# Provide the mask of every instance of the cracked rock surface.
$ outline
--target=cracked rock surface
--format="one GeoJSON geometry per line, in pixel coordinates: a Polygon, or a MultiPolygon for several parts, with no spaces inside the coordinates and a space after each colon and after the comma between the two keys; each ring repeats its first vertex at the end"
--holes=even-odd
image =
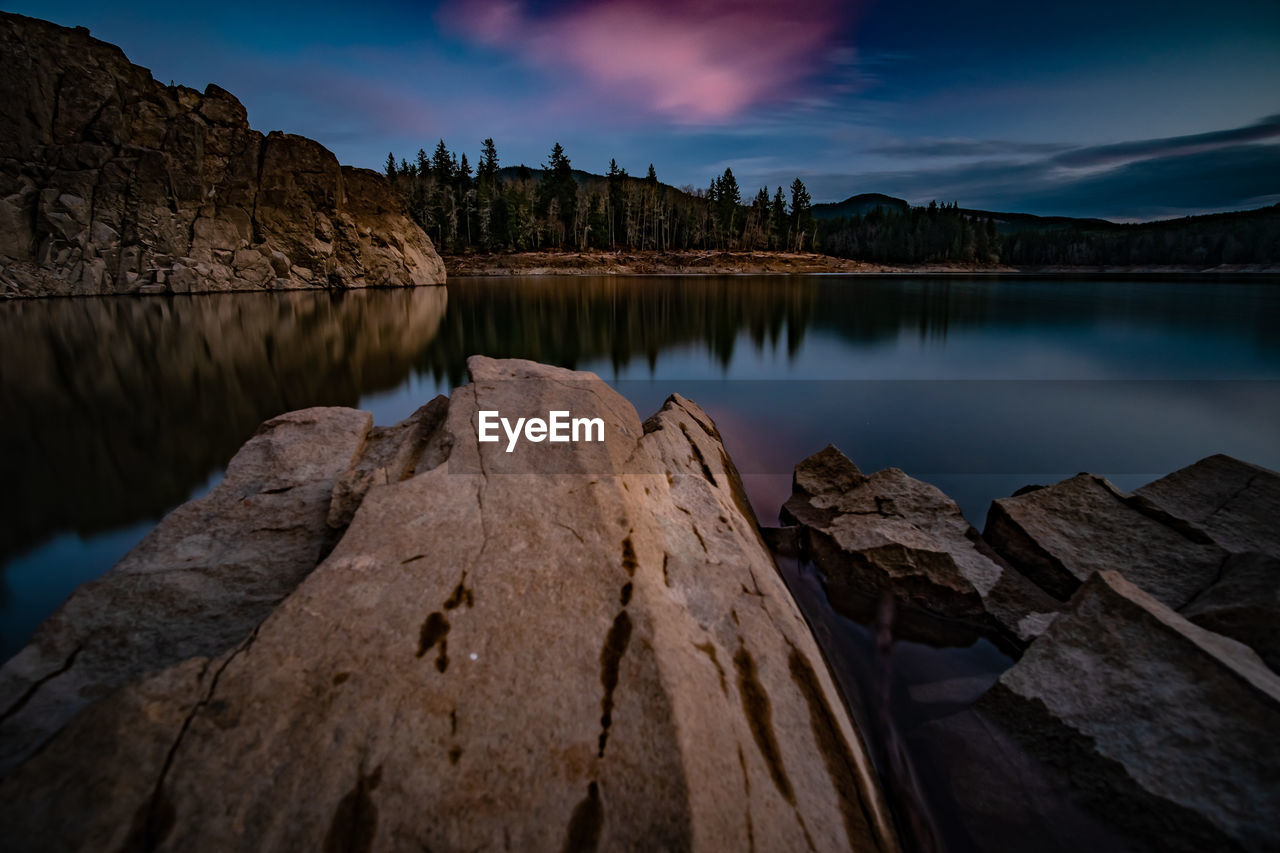
{"type": "MultiPolygon", "coordinates": [[[[518,849],[897,849],[897,841],[863,744],[804,621],[765,548],[715,425],[696,404],[675,396],[643,424],[626,401],[592,374],[478,357],[469,360],[470,382],[395,429],[369,431],[368,416],[351,410],[307,410],[348,424],[346,444],[316,453],[326,464],[282,457],[262,485],[306,471],[318,496],[321,466],[331,495],[308,506],[308,535],[317,548],[351,518],[330,554],[298,578],[281,602],[262,606],[262,618],[209,629],[221,639],[147,662],[116,691],[87,704],[0,782],[1,844],[30,849],[518,849]],[[554,409],[605,419],[605,443],[480,444],[476,425],[481,408],[529,418],[554,409]]],[[[169,515],[149,540],[173,541],[175,557],[207,530],[174,528],[169,515]]],[[[258,514],[210,507],[209,524],[258,526],[258,514]]],[[[171,556],[151,567],[156,574],[183,574],[171,556]]],[[[37,686],[37,696],[82,665],[78,656],[68,671],[37,686]]],[[[299,485],[269,497],[291,501],[299,485]]],[[[71,700],[50,692],[50,707],[71,700]]]]}
{"type": "Polygon", "coordinates": [[[783,521],[800,526],[805,535],[806,554],[823,572],[828,593],[838,602],[843,592],[874,596],[887,591],[909,606],[986,627],[1017,647],[1024,645],[1045,629],[1061,605],[992,551],[963,516],[957,504],[937,488],[892,467],[867,476],[836,448],[830,446],[800,463],[795,469],[792,496],[783,507],[783,521]]]}
{"type": "Polygon", "coordinates": [[[232,94],[211,83],[202,93],[184,86],[164,86],[114,46],[92,38],[84,28],[71,29],[14,14],[0,13],[0,244],[0,295],[25,296],[260,290],[442,284],[444,265],[425,233],[406,216],[400,199],[380,174],[339,165],[333,154],[313,140],[276,131],[265,136],[249,126],[245,108],[232,94]]]}

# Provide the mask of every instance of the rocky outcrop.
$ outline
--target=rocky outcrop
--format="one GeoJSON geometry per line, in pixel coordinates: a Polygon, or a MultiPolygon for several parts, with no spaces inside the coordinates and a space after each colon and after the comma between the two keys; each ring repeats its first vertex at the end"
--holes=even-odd
{"type": "Polygon", "coordinates": [[[1280,525],[1275,522],[1280,516],[1280,474],[1218,453],[1135,490],[1135,495],[1157,507],[1170,516],[1201,529],[1222,547],[1234,553],[1258,552],[1280,558],[1280,525]]]}
{"type": "Polygon", "coordinates": [[[6,72],[0,80],[0,292],[27,296],[389,286],[443,283],[445,268],[424,232],[409,220],[392,188],[377,173],[340,166],[332,153],[314,141],[275,131],[266,136],[250,128],[245,109],[235,97],[212,83],[201,93],[183,86],[163,86],[114,46],[92,38],[84,28],[70,29],[4,12],[0,16],[0,57],[6,72]]]}
{"type": "Polygon", "coordinates": [[[963,516],[957,504],[935,487],[891,468],[866,476],[836,448],[830,446],[795,467],[792,496],[783,507],[782,521],[802,528],[806,554],[823,572],[828,593],[836,601],[849,591],[873,596],[888,592],[910,607],[982,625],[1020,647],[1043,631],[1061,605],[1007,564],[987,546],[963,516]]]}
{"type": "MultiPolygon", "coordinates": [[[[369,433],[367,416],[348,410],[308,410],[293,417],[343,422],[364,440],[315,449],[324,465],[285,455],[254,478],[252,501],[289,500],[304,479],[318,496],[295,535],[321,544],[352,517],[332,552],[297,584],[256,626],[206,624],[196,588],[188,601],[199,613],[173,612],[168,618],[223,640],[143,663],[149,671],[86,707],[0,782],[1,845],[25,848],[306,849],[897,849],[895,836],[860,737],[796,606],[765,549],[714,424],[695,404],[675,396],[643,425],[629,404],[594,376],[523,362],[475,358],[468,364],[472,381],[393,430],[369,433]],[[478,442],[477,417],[482,408],[513,418],[563,410],[605,420],[604,443],[506,445],[478,442]]],[[[150,570],[179,581],[187,571],[177,560],[208,546],[208,530],[172,524],[180,509],[153,534],[173,549],[150,570]]],[[[72,702],[57,685],[81,666],[78,657],[63,672],[26,670],[25,705],[72,702]]],[[[95,619],[125,626],[137,603],[118,599],[95,619]]],[[[248,505],[227,518],[258,526],[248,505]]],[[[270,553],[266,543],[251,541],[240,547],[270,553]]],[[[117,570],[101,586],[123,581],[117,570]]]]}
{"type": "Polygon", "coordinates": [[[1086,805],[1143,846],[1161,850],[1274,850],[1280,823],[1280,766],[1270,745],[1280,727],[1280,679],[1245,645],[1197,627],[1113,571],[1091,575],[1069,607],[980,701],[977,708],[1003,724],[1037,758],[1071,780],[1073,793],[1086,805]]]}
{"type": "Polygon", "coordinates": [[[1169,518],[1156,516],[1101,477],[1082,473],[1070,479],[992,502],[983,536],[1005,558],[1052,595],[1065,602],[1096,571],[1115,569],[1172,608],[1182,607],[1215,580],[1228,553],[1198,529],[1170,522],[1169,518]]]}
{"type": "Polygon", "coordinates": [[[1029,487],[993,504],[981,539],[943,493],[892,468],[867,477],[830,446],[796,466],[793,491],[781,514],[793,527],[767,533],[769,540],[813,562],[836,611],[876,625],[878,648],[898,639],[966,645],[970,638],[922,636],[912,620],[851,612],[843,606],[855,593],[873,599],[891,594],[907,611],[965,621],[990,639],[1015,638],[1006,648],[1021,657],[994,683],[981,677],[938,679],[908,687],[917,709],[931,704],[905,736],[921,766],[943,768],[936,788],[963,849],[996,850],[1272,850],[1280,833],[1280,766],[1270,745],[1280,720],[1280,655],[1274,626],[1280,614],[1280,563],[1275,554],[1280,475],[1227,457],[1211,457],[1128,494],[1094,475],[1083,474],[1047,487],[1029,487]]]}

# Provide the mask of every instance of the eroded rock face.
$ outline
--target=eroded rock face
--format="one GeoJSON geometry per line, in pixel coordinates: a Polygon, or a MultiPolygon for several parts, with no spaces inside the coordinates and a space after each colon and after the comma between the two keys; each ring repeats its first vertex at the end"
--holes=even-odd
{"type": "Polygon", "coordinates": [[[1280,834],[1280,776],[1271,744],[1280,728],[1280,676],[1268,669],[1252,650],[1235,641],[1197,627],[1115,572],[1093,574],[1072,600],[1071,605],[979,702],[977,708],[1002,723],[1030,752],[1071,780],[1073,793],[1088,809],[1153,850],[1271,850],[1280,834]]]}
{"type": "Polygon", "coordinates": [[[332,153],[312,140],[277,132],[265,136],[249,127],[245,109],[234,96],[212,83],[202,93],[182,86],[163,86],[114,46],[92,38],[85,31],[0,12],[0,59],[6,71],[0,82],[0,292],[27,296],[383,286],[443,283],[445,268],[424,232],[408,219],[396,194],[377,173],[340,166],[332,153]]]}
{"type": "Polygon", "coordinates": [[[872,595],[888,591],[908,605],[952,618],[967,620],[998,631],[1015,645],[1023,645],[1043,631],[1060,605],[995,555],[964,518],[958,506],[937,488],[908,476],[899,469],[887,469],[865,477],[838,449],[830,446],[800,463],[795,470],[793,494],[783,508],[783,520],[801,526],[807,534],[808,555],[822,571],[834,601],[844,589],[872,595]]]}
{"type": "Polygon", "coordinates": [[[416,427],[377,434],[358,455],[343,453],[326,519],[340,523],[348,504],[365,492],[334,551],[233,650],[209,651],[136,680],[83,711],[39,752],[0,782],[0,818],[8,837],[31,849],[142,845],[170,849],[389,849],[896,849],[897,843],[863,745],[805,624],[762,543],[714,424],[695,404],[675,396],[643,425],[629,404],[594,376],[520,361],[470,361],[471,383],[419,413],[416,427]],[[477,441],[477,412],[483,408],[514,418],[560,409],[606,421],[604,443],[504,445],[477,441]],[[404,446],[422,447],[415,463],[400,464],[404,446]]]}

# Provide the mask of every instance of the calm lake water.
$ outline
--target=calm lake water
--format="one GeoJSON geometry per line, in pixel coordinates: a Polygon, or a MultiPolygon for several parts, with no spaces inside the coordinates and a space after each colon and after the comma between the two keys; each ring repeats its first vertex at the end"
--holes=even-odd
{"type": "Polygon", "coordinates": [[[831,442],[869,471],[892,465],[941,486],[980,528],[989,502],[1023,485],[1092,470],[1128,489],[1217,451],[1280,469],[1280,286],[1269,282],[765,277],[456,279],[445,288],[329,294],[304,293],[21,301],[0,304],[0,473],[5,484],[0,529],[0,660],[12,654],[75,586],[106,571],[172,507],[213,487],[228,460],[263,419],[315,404],[358,406],[386,425],[465,380],[465,356],[523,357],[595,372],[615,385],[646,417],[676,390],[698,402],[717,420],[762,523],[774,523],[795,462],[831,442]]]}

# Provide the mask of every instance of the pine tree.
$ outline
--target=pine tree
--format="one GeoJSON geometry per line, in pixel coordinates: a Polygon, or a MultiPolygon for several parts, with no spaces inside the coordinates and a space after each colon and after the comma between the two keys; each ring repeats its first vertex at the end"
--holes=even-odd
{"type": "Polygon", "coordinates": [[[396,160],[393,152],[388,152],[385,168],[385,174],[387,178],[394,181],[397,175],[397,171],[396,160]]]}
{"type": "Polygon", "coordinates": [[[556,142],[545,167],[542,185],[540,191],[545,209],[557,236],[559,245],[563,245],[565,235],[573,235],[575,231],[577,207],[577,186],[573,177],[571,164],[560,143],[556,142]]]}
{"type": "Polygon", "coordinates": [[[796,251],[803,251],[807,236],[811,241],[814,222],[811,207],[811,199],[801,179],[797,177],[791,186],[792,241],[796,251]]]}
{"type": "Polygon", "coordinates": [[[770,238],[771,248],[782,249],[786,244],[788,216],[788,211],[782,188],[778,186],[772,201],[770,215],[770,238]]]}

